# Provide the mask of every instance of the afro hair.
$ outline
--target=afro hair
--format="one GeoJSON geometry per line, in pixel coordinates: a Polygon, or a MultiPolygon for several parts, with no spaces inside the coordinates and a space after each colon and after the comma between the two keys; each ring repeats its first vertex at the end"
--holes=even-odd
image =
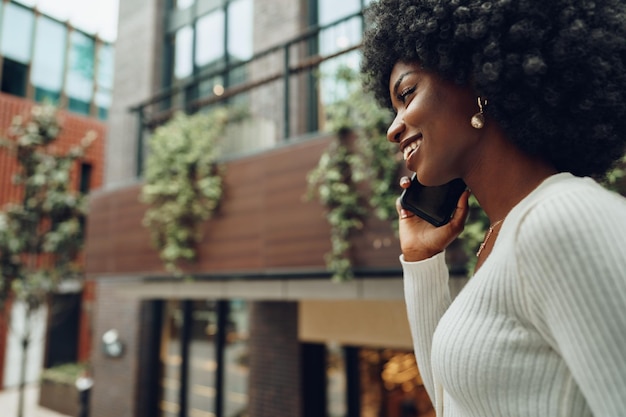
{"type": "Polygon", "coordinates": [[[504,130],[512,141],[523,151],[544,159],[560,171],[567,171],[580,176],[601,176],[623,155],[626,147],[626,4],[622,0],[377,0],[366,11],[367,28],[364,36],[362,70],[367,88],[373,91],[378,101],[385,106],[389,106],[389,78],[396,61],[417,62],[425,69],[458,84],[471,86],[475,93],[488,99],[489,104],[485,110],[504,130]]]}

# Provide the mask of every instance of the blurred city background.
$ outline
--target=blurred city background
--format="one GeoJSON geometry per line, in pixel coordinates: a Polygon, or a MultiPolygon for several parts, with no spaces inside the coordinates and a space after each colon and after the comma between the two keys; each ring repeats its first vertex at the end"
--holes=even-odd
{"type": "MultiPolygon", "coordinates": [[[[372,98],[363,93],[358,76],[359,50],[368,0],[127,0],[1,0],[0,7],[0,254],[2,285],[0,293],[0,413],[5,417],[413,417],[434,415],[417,370],[404,308],[393,204],[402,167],[384,139],[388,113],[374,107],[372,98]]],[[[469,267],[461,244],[447,253],[457,291],[463,284],[469,267]]]]}

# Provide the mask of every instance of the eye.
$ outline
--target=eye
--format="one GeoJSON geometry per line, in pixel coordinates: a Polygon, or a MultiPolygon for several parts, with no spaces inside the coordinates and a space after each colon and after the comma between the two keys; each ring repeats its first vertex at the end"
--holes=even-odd
{"type": "Polygon", "coordinates": [[[412,85],[414,86],[407,87],[402,90],[397,96],[397,99],[404,104],[408,96],[412,94],[416,89],[416,85],[412,85]]]}

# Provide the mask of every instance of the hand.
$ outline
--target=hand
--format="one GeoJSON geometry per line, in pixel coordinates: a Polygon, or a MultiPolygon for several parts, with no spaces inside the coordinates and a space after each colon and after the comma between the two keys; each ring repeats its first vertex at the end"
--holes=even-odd
{"type": "MultiPolygon", "coordinates": [[[[403,209],[401,206],[399,197],[396,202],[396,206],[399,216],[399,234],[402,252],[405,260],[410,262],[423,260],[431,257],[438,253],[442,252],[463,230],[469,211],[469,206],[468,201],[470,193],[467,189],[459,199],[456,209],[450,222],[440,227],[436,227],[407,210],[403,209]]],[[[403,177],[400,181],[401,188],[408,188],[411,180],[407,177],[403,177]]]]}

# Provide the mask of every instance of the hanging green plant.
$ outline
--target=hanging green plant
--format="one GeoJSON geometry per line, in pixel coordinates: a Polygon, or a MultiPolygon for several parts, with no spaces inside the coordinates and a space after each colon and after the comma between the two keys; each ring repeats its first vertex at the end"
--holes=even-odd
{"type": "Polygon", "coordinates": [[[212,216],[219,204],[222,194],[222,169],[218,163],[219,151],[219,140],[223,136],[228,118],[227,109],[219,108],[211,111],[189,115],[178,113],[168,122],[156,129],[149,143],[149,154],[146,161],[145,178],[140,197],[141,201],[149,205],[142,222],[150,231],[153,245],[157,248],[167,270],[178,276],[182,274],[178,263],[184,260],[188,261],[196,259],[196,246],[200,236],[200,224],[212,216]]]}
{"type": "Polygon", "coordinates": [[[350,236],[352,232],[363,227],[363,219],[372,208],[381,219],[388,220],[395,211],[395,200],[398,194],[389,188],[390,177],[396,177],[400,166],[393,160],[397,150],[384,140],[386,127],[390,115],[388,111],[380,109],[372,98],[361,91],[358,73],[347,67],[342,67],[336,72],[335,79],[345,93],[345,97],[326,106],[327,123],[325,127],[327,131],[336,132],[337,137],[322,155],[317,167],[308,174],[309,191],[307,195],[310,200],[316,195],[328,212],[328,219],[331,229],[331,251],[326,254],[326,266],[332,273],[332,279],[336,281],[345,281],[353,278],[350,236]],[[371,189],[366,193],[360,192],[360,183],[368,184],[371,189]]]}
{"type": "Polygon", "coordinates": [[[327,267],[333,274],[332,279],[338,281],[348,280],[352,278],[352,264],[350,254],[351,244],[349,239],[351,232],[363,228],[363,219],[367,211],[362,198],[355,190],[357,181],[354,176],[357,166],[363,164],[360,155],[352,153],[349,148],[354,139],[353,134],[350,130],[344,129],[337,136],[320,158],[318,166],[309,173],[307,178],[309,185],[307,197],[311,200],[315,195],[327,209],[328,221],[331,227],[331,250],[325,257],[327,267]]]}

